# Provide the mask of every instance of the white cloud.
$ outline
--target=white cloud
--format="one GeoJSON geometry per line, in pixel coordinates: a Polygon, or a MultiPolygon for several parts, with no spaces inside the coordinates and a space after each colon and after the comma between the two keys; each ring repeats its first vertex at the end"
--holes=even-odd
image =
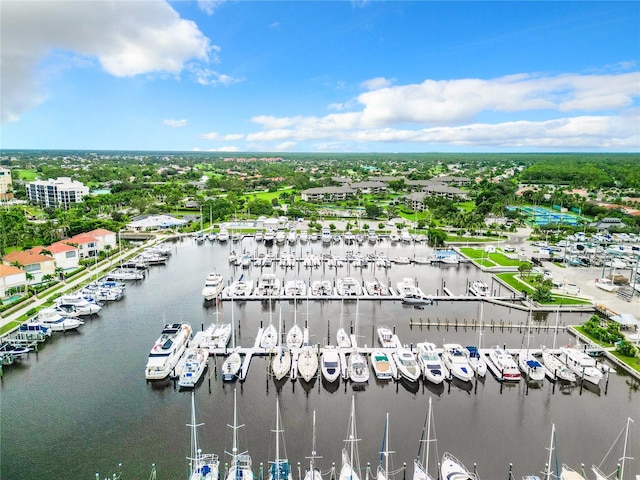
{"type": "Polygon", "coordinates": [[[377,77],[372,79],[361,82],[360,87],[363,89],[371,91],[386,88],[392,86],[393,80],[382,77],[377,77]]]}
{"type": "Polygon", "coordinates": [[[233,141],[240,140],[244,138],[244,134],[232,134],[222,135],[216,132],[212,132],[208,133],[204,133],[199,135],[199,137],[205,139],[210,140],[229,141],[233,141]]]}
{"type": "Polygon", "coordinates": [[[91,1],[47,1],[41,2],[3,1],[1,21],[2,39],[1,59],[2,109],[1,113],[2,121],[17,121],[22,114],[42,102],[45,97],[41,90],[44,79],[36,66],[53,51],[70,52],[90,58],[96,58],[107,73],[119,77],[126,77],[157,72],[179,74],[188,60],[208,61],[211,48],[209,39],[205,37],[194,22],[182,19],[170,5],[163,1],[116,1],[95,0],[91,1]]]}
{"type": "Polygon", "coordinates": [[[176,128],[183,127],[187,126],[187,119],[182,119],[178,120],[172,119],[165,119],[163,123],[168,126],[174,127],[176,128]]]}
{"type": "Polygon", "coordinates": [[[196,82],[202,85],[209,86],[219,86],[217,85],[227,86],[244,81],[244,78],[237,78],[210,69],[201,65],[190,65],[189,69],[194,77],[196,82]]]}
{"type": "Polygon", "coordinates": [[[287,141],[289,142],[284,142],[279,144],[275,146],[276,151],[285,151],[293,149],[296,145],[296,143],[291,141],[287,141]]]}
{"type": "Polygon", "coordinates": [[[212,15],[215,11],[217,9],[226,1],[224,0],[197,0],[198,6],[200,9],[209,15],[212,15]]]}

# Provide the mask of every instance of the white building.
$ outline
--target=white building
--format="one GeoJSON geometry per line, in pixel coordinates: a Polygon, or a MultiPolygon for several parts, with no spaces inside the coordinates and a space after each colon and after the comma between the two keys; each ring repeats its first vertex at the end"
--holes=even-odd
{"type": "Polygon", "coordinates": [[[27,195],[30,201],[46,207],[58,207],[67,208],[72,204],[83,202],[83,197],[89,193],[89,188],[80,182],[67,177],[60,177],[55,180],[51,179],[44,181],[40,180],[28,183],[26,190],[27,195]]]}
{"type": "Polygon", "coordinates": [[[8,265],[0,264],[0,298],[8,296],[8,291],[12,288],[23,288],[26,283],[26,272],[19,268],[8,265]]]}

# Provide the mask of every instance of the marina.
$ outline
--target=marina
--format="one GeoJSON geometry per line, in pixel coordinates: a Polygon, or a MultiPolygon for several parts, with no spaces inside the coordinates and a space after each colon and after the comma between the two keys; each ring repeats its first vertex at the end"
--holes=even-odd
{"type": "MultiPolygon", "coordinates": [[[[409,476],[429,398],[433,398],[433,411],[439,455],[448,450],[471,470],[476,463],[480,479],[506,478],[510,462],[518,475],[539,474],[545,466],[550,422],[556,425],[561,462],[579,469],[579,464],[598,464],[628,416],[637,411],[638,393],[631,378],[613,369],[599,385],[583,382],[503,382],[472,376],[469,381],[447,380],[438,383],[423,377],[416,381],[377,378],[370,362],[375,349],[391,357],[395,349],[380,347],[377,328],[385,325],[403,346],[416,355],[419,343],[430,342],[438,355],[445,344],[476,345],[481,324],[484,345],[504,345],[511,354],[522,351],[523,329],[489,328],[493,325],[527,325],[529,311],[487,302],[463,302],[443,299],[420,310],[397,301],[312,300],[259,302],[227,301],[206,303],[200,293],[205,276],[216,270],[228,281],[241,275],[220,254],[220,247],[187,240],[174,244],[171,260],[157,269],[149,269],[143,282],[128,283],[126,296],[105,305],[97,315],[87,316],[78,331],[55,334],[6,371],[2,381],[2,434],[14,440],[3,444],[2,466],[3,478],[37,479],[44,470],[53,478],[83,479],[114,471],[121,462],[125,478],[147,478],[151,463],[157,466],[158,478],[183,478],[189,452],[190,391],[195,391],[199,412],[198,443],[204,451],[221,455],[220,474],[228,471],[229,457],[222,454],[233,445],[229,425],[233,417],[233,390],[237,388],[240,446],[251,453],[255,475],[273,459],[273,407],[276,395],[280,398],[281,420],[293,472],[298,462],[305,464],[312,444],[309,427],[314,409],[317,417],[316,449],[324,455],[313,462],[325,474],[340,466],[340,454],[353,400],[356,405],[361,473],[378,465],[381,431],[387,411],[392,427],[389,440],[394,450],[388,469],[400,480],[404,462],[409,476]],[[208,368],[194,389],[179,387],[177,378],[146,382],[143,366],[164,324],[188,322],[194,332],[191,339],[219,339],[209,351],[208,368]],[[280,347],[260,348],[263,332],[270,325],[276,326],[281,339],[298,324],[303,343],[290,349],[292,376],[275,379],[271,367],[280,347]],[[304,346],[305,332],[318,360],[328,351],[338,355],[341,377],[331,382],[323,378],[321,363],[308,381],[304,381],[294,358],[304,346]],[[349,358],[356,349],[367,365],[368,381],[348,382],[349,358]],[[232,349],[241,356],[240,379],[224,383],[222,364],[232,349]],[[344,327],[350,346],[337,345],[339,329],[344,327]],[[604,409],[611,413],[606,417],[588,414],[604,409]],[[476,441],[491,436],[494,442],[476,441]]],[[[416,278],[425,293],[434,292],[444,281],[452,291],[461,292],[480,275],[489,286],[492,279],[468,264],[452,268],[411,264],[394,266],[379,278],[391,286],[405,278],[416,278]]],[[[556,312],[532,312],[531,351],[542,356],[542,344],[552,352],[556,312]]],[[[590,313],[560,312],[559,326],[583,323],[590,313]]],[[[556,345],[575,345],[575,338],[558,327],[556,345]]],[[[632,427],[630,445],[640,445],[638,430],[632,427]]],[[[318,268],[305,280],[313,282],[323,278],[318,268]]],[[[360,269],[354,279],[367,280],[370,271],[360,269]]],[[[637,460],[629,460],[626,471],[638,470],[637,460]]],[[[280,275],[281,281],[292,280],[291,271],[280,275]]]]}

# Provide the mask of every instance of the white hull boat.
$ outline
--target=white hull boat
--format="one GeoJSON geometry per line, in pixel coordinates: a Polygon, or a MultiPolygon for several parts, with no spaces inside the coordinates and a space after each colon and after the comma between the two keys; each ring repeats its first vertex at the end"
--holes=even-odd
{"type": "Polygon", "coordinates": [[[56,304],[61,305],[66,304],[74,306],[80,316],[91,315],[99,313],[102,307],[98,304],[92,301],[87,300],[86,298],[81,295],[73,294],[63,295],[56,300],[56,304]]]}
{"type": "Polygon", "coordinates": [[[208,352],[205,348],[189,348],[185,353],[185,360],[183,370],[180,375],[178,382],[178,385],[183,388],[194,388],[201,378],[204,372],[207,368],[208,352]]]}
{"type": "Polygon", "coordinates": [[[465,350],[469,364],[475,373],[480,377],[485,377],[487,372],[487,364],[483,356],[479,352],[477,347],[473,346],[466,346],[465,350]]]}
{"type": "Polygon", "coordinates": [[[571,371],[567,365],[561,361],[558,357],[547,350],[543,348],[542,355],[542,362],[544,365],[552,380],[558,379],[567,382],[575,382],[577,379],[576,375],[571,371]]]}
{"type": "Polygon", "coordinates": [[[160,380],[164,379],[172,373],[185,351],[189,340],[191,336],[191,328],[189,324],[184,323],[165,324],[160,337],[156,341],[150,351],[145,371],[145,376],[147,380],[160,380]]]}
{"type": "Polygon", "coordinates": [[[603,377],[603,373],[597,366],[595,360],[585,353],[575,348],[561,348],[561,353],[560,358],[575,375],[579,379],[583,379],[595,385],[599,384],[603,377]]]}
{"type": "Polygon", "coordinates": [[[350,296],[358,296],[362,295],[362,288],[359,282],[355,278],[351,277],[345,277],[338,280],[336,288],[338,295],[347,297],[350,296]]]}
{"type": "Polygon", "coordinates": [[[400,347],[396,341],[396,337],[392,329],[388,327],[384,326],[380,326],[377,330],[378,340],[380,344],[383,348],[395,348],[400,347]]]}
{"type": "Polygon", "coordinates": [[[503,381],[515,381],[517,382],[521,380],[521,373],[515,361],[509,352],[497,346],[494,346],[489,349],[487,365],[492,371],[498,380],[503,381]]]}
{"type": "Polygon", "coordinates": [[[349,356],[348,363],[348,376],[352,383],[367,383],[369,379],[370,374],[368,369],[366,357],[359,353],[360,352],[355,351],[349,356]]]}
{"type": "Polygon", "coordinates": [[[273,357],[271,365],[272,373],[276,380],[280,380],[289,374],[291,367],[292,362],[290,350],[286,346],[281,346],[276,355],[273,357]]]}
{"type": "Polygon", "coordinates": [[[231,381],[235,380],[239,373],[242,366],[242,357],[237,351],[233,351],[225,360],[222,365],[221,372],[223,381],[231,381]]]}
{"type": "Polygon", "coordinates": [[[390,380],[398,378],[397,369],[395,363],[385,351],[381,350],[374,350],[371,354],[371,362],[374,373],[377,379],[382,380],[390,380]]]}
{"type": "Polygon", "coordinates": [[[543,382],[545,375],[545,369],[543,365],[529,352],[522,352],[518,357],[518,365],[520,369],[529,381],[536,382],[543,382]]]}
{"type": "Polygon", "coordinates": [[[442,359],[444,364],[452,376],[453,376],[464,382],[473,380],[474,375],[473,370],[469,364],[466,355],[464,354],[461,346],[457,344],[444,344],[443,347],[442,359]]]}
{"type": "Polygon", "coordinates": [[[311,287],[311,293],[313,297],[322,296],[329,296],[333,294],[333,289],[330,281],[325,280],[323,281],[317,280],[312,282],[311,287]]]}
{"type": "Polygon", "coordinates": [[[64,316],[56,308],[45,308],[40,311],[38,315],[38,321],[47,327],[53,332],[68,331],[76,329],[84,323],[83,321],[77,318],[64,316]]]}
{"type": "Polygon", "coordinates": [[[478,480],[476,475],[468,471],[464,464],[457,459],[452,455],[446,452],[443,456],[441,464],[441,478],[445,480],[478,480]]]}
{"type": "Polygon", "coordinates": [[[488,285],[484,282],[477,280],[472,283],[469,287],[469,291],[474,295],[480,297],[485,297],[489,295],[490,289],[488,285]]]}
{"type": "Polygon", "coordinates": [[[292,348],[297,348],[301,347],[304,339],[302,329],[295,323],[291,328],[287,334],[286,341],[287,347],[292,348]]]}
{"type": "Polygon", "coordinates": [[[261,276],[256,289],[256,295],[261,296],[276,296],[280,294],[281,286],[281,280],[276,277],[274,273],[266,273],[261,276]]]}
{"type": "Polygon", "coordinates": [[[404,348],[400,348],[393,353],[392,354],[392,358],[395,363],[399,373],[405,379],[410,382],[417,382],[421,375],[421,370],[413,353],[408,349],[404,348]]]}
{"type": "Polygon", "coordinates": [[[340,357],[335,346],[326,346],[323,350],[320,360],[320,364],[322,376],[327,382],[332,383],[338,379],[341,372],[340,357]]]}
{"type": "Polygon", "coordinates": [[[213,272],[206,276],[204,286],[201,293],[206,301],[211,301],[218,297],[221,293],[224,285],[222,275],[218,273],[213,272]]]}
{"type": "Polygon", "coordinates": [[[278,343],[278,333],[274,325],[270,323],[263,331],[260,341],[260,347],[267,350],[270,350],[276,347],[278,343]]]}
{"type": "Polygon", "coordinates": [[[352,346],[351,339],[349,335],[347,333],[344,328],[341,328],[337,331],[336,336],[337,342],[337,346],[341,348],[351,348],[352,346]]]}
{"type": "Polygon", "coordinates": [[[388,295],[388,288],[382,283],[376,279],[374,280],[365,282],[365,287],[367,295],[372,296],[384,296],[388,295]]]}
{"type": "Polygon", "coordinates": [[[315,376],[318,370],[319,364],[317,353],[313,345],[304,345],[301,349],[298,355],[297,363],[298,373],[306,382],[310,382],[315,376]]]}
{"type": "Polygon", "coordinates": [[[425,342],[417,344],[417,360],[422,370],[423,377],[427,380],[434,384],[440,384],[447,378],[449,374],[440,357],[436,351],[434,343],[425,342]]]}

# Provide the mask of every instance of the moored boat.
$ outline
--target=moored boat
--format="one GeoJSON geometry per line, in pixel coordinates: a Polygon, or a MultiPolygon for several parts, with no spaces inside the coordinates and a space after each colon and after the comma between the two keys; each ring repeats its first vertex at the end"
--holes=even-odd
{"type": "Polygon", "coordinates": [[[440,469],[441,471],[441,478],[445,480],[478,480],[478,477],[467,469],[461,461],[460,461],[447,451],[443,456],[440,469]]]}
{"type": "Polygon", "coordinates": [[[487,356],[487,365],[499,381],[520,381],[521,377],[521,373],[515,361],[509,352],[498,346],[494,346],[489,349],[487,356]]]}
{"type": "Polygon", "coordinates": [[[218,297],[222,291],[223,287],[223,279],[222,275],[216,272],[210,272],[207,276],[201,293],[206,301],[210,301],[218,297]]]}
{"type": "Polygon", "coordinates": [[[188,348],[185,353],[185,360],[183,370],[180,374],[178,385],[183,388],[194,388],[201,378],[208,365],[208,351],[204,348],[196,347],[194,348],[188,348]]]}
{"type": "Polygon", "coordinates": [[[457,378],[462,381],[470,381],[473,379],[474,373],[462,348],[459,344],[444,344],[443,346],[442,359],[444,364],[452,376],[457,378]]]}
{"type": "Polygon", "coordinates": [[[397,338],[391,328],[385,326],[381,326],[377,328],[377,332],[378,340],[380,344],[383,348],[395,348],[399,346],[396,340],[397,338]]]}
{"type": "Polygon", "coordinates": [[[198,444],[197,429],[198,425],[195,420],[195,396],[192,391],[191,400],[191,423],[188,425],[191,429],[191,450],[188,459],[190,463],[189,468],[189,480],[218,480],[219,476],[219,457],[214,454],[203,454],[198,444]]]}
{"type": "Polygon", "coordinates": [[[583,378],[587,381],[595,385],[599,384],[603,377],[602,371],[598,368],[594,359],[585,353],[577,349],[569,347],[560,348],[560,358],[575,375],[579,379],[583,378]]]}
{"type": "Polygon", "coordinates": [[[423,377],[427,380],[435,384],[441,384],[448,376],[448,372],[436,350],[434,343],[424,342],[416,344],[417,350],[417,360],[422,370],[423,377]]]}
{"type": "Polygon", "coordinates": [[[335,381],[339,378],[341,372],[340,363],[340,357],[335,346],[326,346],[323,350],[320,359],[321,372],[323,377],[327,382],[331,383],[335,381]]]}
{"type": "Polygon", "coordinates": [[[412,351],[406,348],[399,348],[394,352],[392,354],[392,358],[395,363],[399,373],[402,377],[411,382],[415,382],[420,378],[421,370],[412,351]]]}
{"type": "Polygon", "coordinates": [[[160,336],[155,342],[149,354],[145,372],[145,376],[147,380],[161,380],[169,376],[186,350],[187,344],[191,336],[191,326],[187,323],[174,323],[165,325],[160,336]]]}
{"type": "Polygon", "coordinates": [[[388,354],[382,350],[374,350],[371,354],[371,364],[377,379],[382,380],[389,380],[397,378],[397,372],[395,364],[388,354]]]}
{"type": "Polygon", "coordinates": [[[66,316],[61,313],[58,308],[43,308],[38,314],[38,321],[45,325],[46,327],[50,328],[52,332],[68,331],[76,329],[84,323],[82,320],[71,316],[66,316]]]}

